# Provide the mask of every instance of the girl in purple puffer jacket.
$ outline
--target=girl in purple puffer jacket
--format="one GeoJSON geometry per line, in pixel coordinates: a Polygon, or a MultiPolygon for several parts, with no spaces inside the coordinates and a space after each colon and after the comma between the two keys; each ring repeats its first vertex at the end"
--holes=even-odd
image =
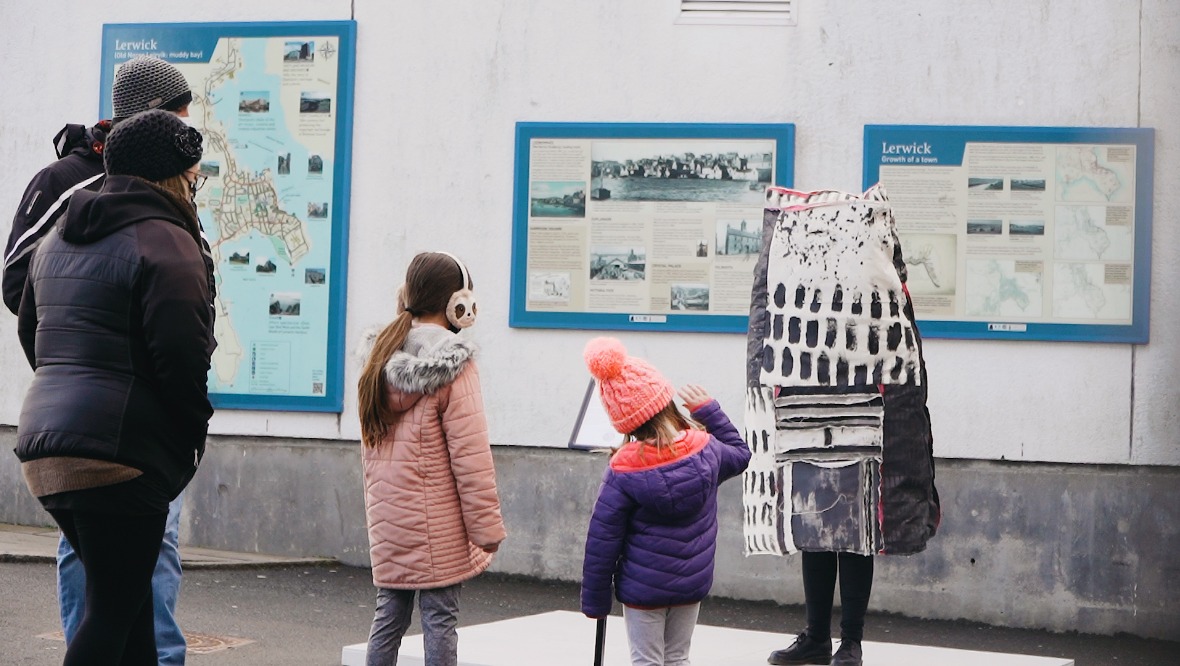
{"type": "Polygon", "coordinates": [[[632,661],[635,666],[668,666],[686,664],[701,601],[712,585],[717,531],[717,494],[720,483],[744,471],[751,454],[737,429],[707,392],[696,384],[683,387],[678,393],[701,427],[684,416],[673,403],[674,389],[658,371],[642,359],[627,356],[624,346],[615,338],[597,338],[588,343],[584,355],[591,373],[598,381],[600,396],[614,427],[626,437],[606,470],[588,530],[581,595],[582,612],[593,619],[608,616],[612,606],[612,583],[615,595],[623,605],[632,661]]]}

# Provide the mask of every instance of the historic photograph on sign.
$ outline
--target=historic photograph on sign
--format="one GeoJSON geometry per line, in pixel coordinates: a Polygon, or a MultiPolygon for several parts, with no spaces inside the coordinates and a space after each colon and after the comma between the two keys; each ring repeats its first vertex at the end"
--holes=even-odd
{"type": "Polygon", "coordinates": [[[761,222],[755,219],[717,219],[716,254],[720,256],[742,256],[757,255],[760,251],[762,242],[761,235],[761,222]]]}
{"type": "Polygon", "coordinates": [[[596,200],[639,201],[723,202],[761,203],[765,187],[771,184],[774,159],[774,141],[685,140],[600,140],[592,142],[591,154],[592,191],[596,200]]]}
{"type": "Polygon", "coordinates": [[[646,253],[644,247],[596,247],[591,249],[590,276],[591,280],[644,280],[646,273],[646,253]]]}
{"type": "Polygon", "coordinates": [[[586,207],[585,182],[532,182],[530,190],[530,216],[535,217],[585,217],[586,207]]]}
{"type": "Polygon", "coordinates": [[[672,310],[694,310],[707,311],[709,307],[710,290],[708,284],[674,284],[671,288],[670,299],[672,310]]]}

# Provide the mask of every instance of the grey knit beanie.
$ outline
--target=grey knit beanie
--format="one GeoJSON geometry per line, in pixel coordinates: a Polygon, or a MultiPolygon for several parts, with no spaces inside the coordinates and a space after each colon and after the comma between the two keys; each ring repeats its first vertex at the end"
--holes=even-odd
{"type": "Polygon", "coordinates": [[[153,56],[140,56],[123,63],[116,72],[112,88],[113,120],[117,123],[139,112],[159,108],[169,111],[176,111],[193,100],[189,85],[179,70],[168,62],[153,56]]]}
{"type": "Polygon", "coordinates": [[[177,115],[158,109],[136,114],[118,124],[106,139],[104,151],[104,166],[108,175],[131,175],[158,182],[182,173],[197,163],[201,159],[203,138],[197,130],[188,126],[177,115]]]}

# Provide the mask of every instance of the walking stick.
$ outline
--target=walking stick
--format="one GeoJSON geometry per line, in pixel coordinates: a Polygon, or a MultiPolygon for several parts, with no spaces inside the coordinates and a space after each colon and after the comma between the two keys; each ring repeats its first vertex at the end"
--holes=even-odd
{"type": "Polygon", "coordinates": [[[606,627],[607,617],[597,619],[594,664],[593,666],[603,666],[606,627]]]}

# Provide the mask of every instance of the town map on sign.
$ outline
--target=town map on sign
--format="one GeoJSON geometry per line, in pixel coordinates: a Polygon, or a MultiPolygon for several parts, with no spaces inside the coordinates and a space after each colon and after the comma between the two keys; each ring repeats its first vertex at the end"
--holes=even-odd
{"type": "Polygon", "coordinates": [[[216,336],[219,343],[212,360],[210,391],[214,393],[321,396],[325,393],[331,247],[336,79],[335,38],[220,38],[209,62],[180,64],[194,92],[189,121],[205,135],[205,150],[200,169],[210,178],[197,197],[199,213],[211,245],[218,281],[216,336]]]}
{"type": "Polygon", "coordinates": [[[1057,149],[1056,174],[1058,185],[1058,201],[1131,202],[1133,195],[1133,189],[1130,175],[1134,164],[1134,150],[1128,147],[1066,146],[1057,149]]]}

